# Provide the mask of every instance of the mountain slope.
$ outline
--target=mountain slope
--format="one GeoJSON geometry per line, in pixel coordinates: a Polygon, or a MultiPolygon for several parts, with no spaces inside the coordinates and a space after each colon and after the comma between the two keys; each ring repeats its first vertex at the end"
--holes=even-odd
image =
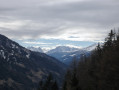
{"type": "MultiPolygon", "coordinates": [[[[74,48],[66,46],[60,46],[56,47],[56,48],[51,50],[46,53],[46,54],[56,58],[62,62],[66,64],[68,63],[65,63],[65,60],[66,58],[63,58],[73,52],[75,52],[79,50],[78,48],[74,48]]],[[[69,58],[70,57],[67,58],[68,60],[69,58]]]]}
{"type": "MultiPolygon", "coordinates": [[[[93,44],[85,48],[82,49],[88,51],[93,51],[98,45],[98,43],[94,43],[96,44],[93,44]]],[[[103,44],[101,43],[100,43],[101,45],[103,44]]]]}
{"type": "Polygon", "coordinates": [[[89,55],[91,51],[92,51],[96,48],[97,44],[94,44],[85,48],[79,49],[77,48],[73,48],[65,46],[61,46],[54,48],[56,49],[51,50],[46,53],[47,54],[51,56],[56,58],[62,62],[66,64],[70,64],[71,63],[73,58],[75,57],[79,59],[81,55],[85,55],[83,54],[88,55],[89,55]]]}
{"type": "Polygon", "coordinates": [[[64,76],[66,66],[54,58],[42,53],[37,52],[33,52],[21,46],[15,42],[2,35],[0,35],[0,90],[32,90],[33,88],[36,89],[37,85],[39,80],[44,79],[49,73],[53,73],[53,76],[58,80],[59,84],[62,80],[63,74],[64,76]]]}

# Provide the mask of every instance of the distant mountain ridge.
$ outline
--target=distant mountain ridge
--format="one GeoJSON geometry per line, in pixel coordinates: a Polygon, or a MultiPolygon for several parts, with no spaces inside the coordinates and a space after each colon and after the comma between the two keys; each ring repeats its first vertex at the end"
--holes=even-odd
{"type": "Polygon", "coordinates": [[[28,47],[26,48],[32,51],[44,53],[44,51],[39,47],[28,47]]]}
{"type": "Polygon", "coordinates": [[[36,52],[31,51],[21,46],[17,43],[13,41],[2,35],[0,35],[0,90],[32,90],[37,88],[38,81],[42,79],[43,80],[49,73],[53,73],[53,75],[57,80],[60,84],[61,83],[63,75],[64,75],[66,67],[65,64],[64,64],[60,62],[56,59],[52,57],[42,53],[36,52]]]}
{"type": "MultiPolygon", "coordinates": [[[[73,58],[75,57],[79,59],[81,55],[86,54],[84,55],[89,55],[91,51],[92,51],[96,48],[98,44],[96,43],[93,44],[87,47],[79,49],[80,48],[76,48],[67,46],[59,46],[55,48],[50,50],[47,52],[46,53],[46,54],[56,58],[57,59],[62,62],[66,64],[70,64],[71,63],[73,58]]],[[[31,50],[34,51],[36,50],[31,50]]]]}
{"type": "Polygon", "coordinates": [[[85,48],[80,49],[78,48],[74,48],[66,46],[61,46],[54,48],[56,49],[51,50],[46,53],[47,54],[51,56],[56,58],[62,62],[66,64],[70,64],[71,63],[73,58],[75,57],[79,59],[81,55],[86,54],[84,55],[89,55],[91,51],[95,49],[98,44],[94,44],[85,48]]]}
{"type": "Polygon", "coordinates": [[[83,48],[83,50],[90,51],[94,50],[98,45],[98,43],[95,43],[87,47],[83,48]]]}
{"type": "Polygon", "coordinates": [[[64,46],[59,46],[54,49],[51,49],[51,50],[46,53],[48,54],[49,53],[62,52],[73,52],[78,50],[80,49],[72,47],[64,46]]]}

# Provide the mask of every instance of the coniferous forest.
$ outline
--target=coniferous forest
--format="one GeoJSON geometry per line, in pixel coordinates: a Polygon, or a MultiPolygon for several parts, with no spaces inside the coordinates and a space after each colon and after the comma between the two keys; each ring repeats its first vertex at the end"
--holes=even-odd
{"type": "Polygon", "coordinates": [[[119,90],[119,31],[117,32],[114,31],[116,30],[111,30],[111,31],[105,39],[105,43],[104,41],[103,45],[98,44],[97,48],[92,52],[90,56],[83,55],[78,62],[75,59],[72,63],[69,69],[68,69],[63,83],[62,90],[119,90]]]}

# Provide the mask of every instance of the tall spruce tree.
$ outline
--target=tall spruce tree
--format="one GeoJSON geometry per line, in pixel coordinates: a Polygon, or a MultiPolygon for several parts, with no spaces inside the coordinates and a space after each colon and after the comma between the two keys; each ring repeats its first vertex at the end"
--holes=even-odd
{"type": "Polygon", "coordinates": [[[39,83],[38,90],[59,90],[59,89],[58,85],[56,81],[53,77],[51,73],[50,73],[46,79],[47,80],[41,81],[39,83]]]}

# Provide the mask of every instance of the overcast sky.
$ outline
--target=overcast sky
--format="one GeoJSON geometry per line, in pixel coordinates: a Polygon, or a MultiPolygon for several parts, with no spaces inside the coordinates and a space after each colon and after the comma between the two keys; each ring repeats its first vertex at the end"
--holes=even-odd
{"type": "Polygon", "coordinates": [[[52,46],[53,47],[60,45],[68,45],[73,46],[84,47],[94,43],[103,41],[105,37],[110,30],[114,28],[118,28],[119,26],[119,0],[0,0],[0,33],[16,41],[25,46],[34,46],[47,47],[47,48],[52,46]]]}

